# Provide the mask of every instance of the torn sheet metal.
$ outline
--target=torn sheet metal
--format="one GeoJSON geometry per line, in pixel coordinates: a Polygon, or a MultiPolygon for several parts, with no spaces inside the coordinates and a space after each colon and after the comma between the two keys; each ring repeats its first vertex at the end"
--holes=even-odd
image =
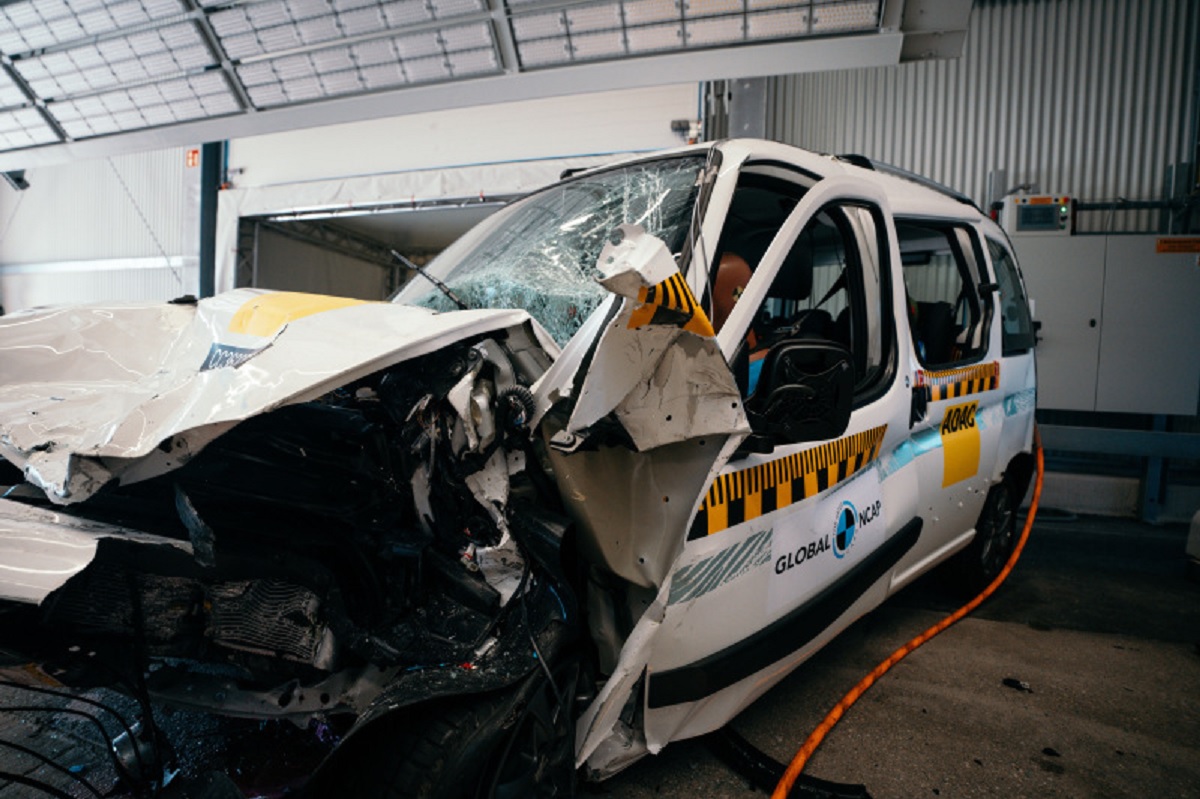
{"type": "Polygon", "coordinates": [[[8,375],[22,375],[21,381],[0,384],[0,453],[15,464],[56,503],[67,504],[85,499],[114,477],[129,482],[173,468],[239,421],[281,405],[311,399],[355,378],[467,337],[530,322],[523,310],[479,310],[436,314],[422,308],[250,289],[241,289],[193,304],[112,305],[24,312],[0,318],[0,356],[8,375]],[[137,470],[137,461],[153,454],[152,467],[137,470]]]}
{"type": "Polygon", "coordinates": [[[0,499],[0,598],[38,604],[92,562],[100,539],[112,536],[145,543],[172,546],[191,553],[190,545],[177,540],[147,534],[117,526],[78,518],[58,511],[34,507],[6,499],[0,499]]]}
{"type": "MultiPolygon", "coordinates": [[[[633,762],[644,752],[634,740],[624,739],[616,733],[621,721],[621,714],[636,683],[643,677],[652,652],[654,639],[664,619],[670,584],[669,578],[632,630],[622,649],[616,668],[596,697],[580,717],[576,726],[576,766],[581,766],[596,754],[602,743],[615,736],[618,741],[625,740],[625,748],[630,749],[629,757],[619,759],[625,766],[633,762]]],[[[606,752],[597,757],[594,768],[606,769],[596,776],[610,776],[621,768],[613,768],[612,758],[614,753],[606,752]]]]}
{"type": "Polygon", "coordinates": [[[621,309],[604,329],[566,430],[577,435],[612,412],[627,432],[640,452],[698,436],[746,433],[750,432],[738,388],[713,335],[711,325],[676,268],[675,261],[665,244],[636,225],[621,225],[600,254],[599,266],[604,276],[601,283],[624,298],[621,309]]]}

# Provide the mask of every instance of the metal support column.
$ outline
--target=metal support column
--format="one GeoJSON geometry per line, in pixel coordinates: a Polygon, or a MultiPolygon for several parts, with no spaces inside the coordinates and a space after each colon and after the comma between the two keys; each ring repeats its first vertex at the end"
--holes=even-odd
{"type": "Polygon", "coordinates": [[[203,144],[201,149],[200,200],[199,289],[200,297],[211,297],[215,292],[216,236],[218,195],[222,179],[225,142],[212,142],[203,144]]]}
{"type": "Polygon", "coordinates": [[[767,132],[768,78],[749,78],[729,81],[730,98],[728,136],[736,138],[746,137],[757,138],[765,138],[767,132]]]}
{"type": "MultiPolygon", "coordinates": [[[[1143,521],[1156,524],[1162,505],[1163,476],[1165,459],[1159,455],[1152,455],[1146,458],[1146,466],[1142,485],[1141,508],[1141,517],[1143,521]]],[[[1153,432],[1164,432],[1166,428],[1166,415],[1153,415],[1152,428],[1153,432]]]]}

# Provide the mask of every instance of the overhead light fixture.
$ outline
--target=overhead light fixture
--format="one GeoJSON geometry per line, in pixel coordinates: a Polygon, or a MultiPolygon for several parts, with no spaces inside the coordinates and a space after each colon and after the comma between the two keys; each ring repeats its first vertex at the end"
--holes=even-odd
{"type": "Polygon", "coordinates": [[[797,36],[808,35],[810,31],[808,9],[790,9],[786,10],[751,14],[748,16],[747,35],[750,40],[764,40],[797,36]]]}
{"type": "Polygon", "coordinates": [[[677,23],[669,25],[659,25],[631,28],[626,31],[626,35],[629,51],[633,53],[646,53],[681,48],[684,43],[683,33],[681,24],[677,23]]]}
{"type": "Polygon", "coordinates": [[[618,30],[572,36],[571,43],[575,60],[586,60],[617,57],[625,54],[626,50],[624,35],[618,30]]]}
{"type": "Polygon", "coordinates": [[[718,17],[687,21],[686,26],[686,44],[691,47],[740,42],[745,39],[745,29],[743,17],[739,15],[728,17],[718,17]]]}
{"type": "Polygon", "coordinates": [[[735,14],[741,14],[744,10],[744,0],[687,0],[683,5],[684,16],[689,19],[701,17],[735,14]]]}
{"type": "Polygon", "coordinates": [[[812,12],[812,33],[825,33],[872,29],[878,26],[879,16],[879,3],[875,0],[856,0],[852,2],[831,3],[820,5],[814,5],[812,12]]]}

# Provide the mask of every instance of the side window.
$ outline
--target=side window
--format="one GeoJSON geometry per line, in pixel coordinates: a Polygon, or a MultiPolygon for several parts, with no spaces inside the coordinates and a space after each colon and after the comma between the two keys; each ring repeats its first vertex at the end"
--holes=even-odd
{"type": "Polygon", "coordinates": [[[1020,279],[1016,263],[1005,246],[988,238],[987,243],[999,288],[1001,319],[1002,351],[1004,355],[1014,355],[1026,352],[1035,346],[1035,334],[1028,304],[1020,279]]]}
{"type": "Polygon", "coordinates": [[[921,363],[926,366],[941,367],[977,360],[986,352],[989,315],[979,296],[978,286],[981,274],[982,254],[969,230],[962,226],[898,220],[896,225],[902,261],[908,314],[914,345],[921,363]]]}
{"type": "Polygon", "coordinates": [[[855,368],[855,393],[861,398],[871,395],[887,371],[887,325],[882,300],[885,290],[881,238],[884,228],[879,211],[866,205],[839,203],[825,207],[802,230],[776,273],[742,349],[748,367],[747,396],[753,395],[761,365],[769,349],[778,342],[793,338],[826,340],[842,344],[850,351],[855,368]]]}

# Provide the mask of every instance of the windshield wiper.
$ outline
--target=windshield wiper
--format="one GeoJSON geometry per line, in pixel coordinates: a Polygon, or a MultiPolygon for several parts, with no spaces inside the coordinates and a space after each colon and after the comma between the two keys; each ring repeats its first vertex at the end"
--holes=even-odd
{"type": "Polygon", "coordinates": [[[460,298],[442,281],[426,271],[424,267],[417,265],[394,249],[389,249],[390,254],[408,268],[415,271],[432,283],[452,302],[461,310],[469,310],[469,306],[460,298]]]}

